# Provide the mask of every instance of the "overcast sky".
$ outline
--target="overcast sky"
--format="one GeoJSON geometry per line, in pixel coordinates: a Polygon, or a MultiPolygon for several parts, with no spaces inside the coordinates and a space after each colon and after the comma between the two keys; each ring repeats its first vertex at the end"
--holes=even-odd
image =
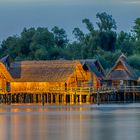
{"type": "Polygon", "coordinates": [[[38,27],[38,26],[51,28],[56,25],[57,26],[64,28],[71,39],[72,39],[72,37],[71,33],[74,27],[79,27],[84,31],[86,31],[85,25],[81,23],[83,18],[88,18],[94,23],[94,27],[97,20],[96,17],[96,13],[99,12],[106,12],[109,14],[111,14],[116,21],[117,23],[118,31],[122,30],[127,31],[127,32],[131,30],[135,19],[140,16],[140,0],[0,0],[0,40],[2,40],[11,35],[19,35],[23,28],[25,27],[29,28],[30,27],[38,27]]]}

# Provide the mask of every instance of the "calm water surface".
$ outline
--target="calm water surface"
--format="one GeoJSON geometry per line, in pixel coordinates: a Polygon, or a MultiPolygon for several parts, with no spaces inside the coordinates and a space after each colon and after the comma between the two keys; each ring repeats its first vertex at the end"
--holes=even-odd
{"type": "Polygon", "coordinates": [[[130,104],[126,105],[102,105],[98,106],[94,105],[76,105],[71,106],[67,105],[51,106],[48,105],[43,107],[40,105],[24,105],[0,106],[0,140],[140,140],[140,104],[130,104]]]}

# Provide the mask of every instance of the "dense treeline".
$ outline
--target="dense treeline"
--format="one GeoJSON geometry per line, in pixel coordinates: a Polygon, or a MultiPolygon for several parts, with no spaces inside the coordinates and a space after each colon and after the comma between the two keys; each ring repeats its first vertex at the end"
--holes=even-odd
{"type": "Polygon", "coordinates": [[[69,42],[66,32],[63,28],[56,27],[58,26],[53,27],[51,31],[46,28],[39,27],[37,28],[32,28],[26,29],[25,27],[19,36],[13,36],[9,37],[5,40],[2,41],[0,51],[0,56],[2,57],[8,54],[11,58],[14,62],[14,60],[18,61],[23,60],[35,60],[70,59],[89,59],[96,58],[100,60],[104,68],[107,70],[113,65],[119,55],[123,53],[127,56],[129,61],[134,68],[139,72],[140,70],[140,18],[138,18],[134,21],[134,25],[129,33],[122,31],[118,33],[117,28],[116,22],[111,15],[106,14],[108,13],[102,12],[104,13],[97,13],[96,16],[97,20],[96,24],[98,24],[96,30],[92,22],[88,19],[82,19],[82,23],[86,25],[85,27],[88,31],[88,33],[85,33],[78,28],[79,27],[74,28],[72,32],[75,38],[73,42],[69,42]]]}

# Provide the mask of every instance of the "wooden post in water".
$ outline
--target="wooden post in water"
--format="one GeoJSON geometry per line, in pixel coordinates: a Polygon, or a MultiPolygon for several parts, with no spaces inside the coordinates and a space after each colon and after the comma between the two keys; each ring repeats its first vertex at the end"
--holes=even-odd
{"type": "Polygon", "coordinates": [[[50,95],[51,94],[47,93],[47,103],[50,103],[50,95]]]}
{"type": "Polygon", "coordinates": [[[9,92],[8,97],[8,105],[12,104],[11,103],[11,94],[9,92]]]}
{"type": "Polygon", "coordinates": [[[2,101],[2,97],[0,93],[0,105],[2,101]]]}
{"type": "Polygon", "coordinates": [[[47,103],[48,97],[46,92],[45,95],[45,103],[47,103]]]}
{"type": "Polygon", "coordinates": [[[36,103],[38,103],[38,94],[36,94],[36,103]]]}
{"type": "Polygon", "coordinates": [[[73,104],[74,102],[74,94],[71,94],[71,96],[70,103],[73,104]]]}
{"type": "Polygon", "coordinates": [[[79,99],[79,103],[82,103],[82,96],[80,92],[79,99]]]}
{"type": "Polygon", "coordinates": [[[43,107],[45,103],[44,100],[44,93],[42,93],[42,103],[43,107]]]}
{"type": "Polygon", "coordinates": [[[59,94],[57,92],[55,95],[55,103],[59,103],[59,94]]]}
{"type": "Polygon", "coordinates": [[[77,100],[76,93],[76,89],[74,92],[74,102],[76,105],[76,98],[77,100]]]}
{"type": "Polygon", "coordinates": [[[51,103],[53,103],[53,93],[51,93],[51,103]]]}
{"type": "Polygon", "coordinates": [[[117,94],[118,93],[114,92],[115,97],[115,101],[117,104],[117,94]]]}
{"type": "Polygon", "coordinates": [[[64,102],[62,103],[66,104],[67,103],[66,100],[66,93],[64,93],[64,102]]]}
{"type": "Polygon", "coordinates": [[[97,91],[97,105],[101,104],[99,102],[99,91],[97,91]]]}
{"type": "Polygon", "coordinates": [[[133,93],[133,104],[135,101],[135,93],[133,93]]]}
{"type": "Polygon", "coordinates": [[[7,101],[7,97],[5,93],[4,95],[4,102],[6,105],[7,101]]]}
{"type": "Polygon", "coordinates": [[[124,87],[124,103],[126,103],[126,87],[124,87]]]}
{"type": "Polygon", "coordinates": [[[107,103],[110,103],[110,95],[111,94],[107,93],[107,103]]]}

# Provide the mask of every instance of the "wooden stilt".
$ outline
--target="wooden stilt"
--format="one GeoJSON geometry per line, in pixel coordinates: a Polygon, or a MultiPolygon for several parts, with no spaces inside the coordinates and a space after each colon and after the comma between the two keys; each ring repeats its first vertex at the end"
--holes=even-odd
{"type": "Polygon", "coordinates": [[[66,101],[66,94],[64,92],[63,97],[63,102],[65,105],[66,101]]]}
{"type": "Polygon", "coordinates": [[[89,103],[90,101],[90,97],[89,93],[86,97],[86,103],[89,103]]]}
{"type": "Polygon", "coordinates": [[[71,94],[71,98],[70,101],[72,105],[74,102],[74,94],[71,94]]]}
{"type": "Polygon", "coordinates": [[[79,98],[79,103],[82,103],[82,95],[80,93],[79,98]]]}
{"type": "Polygon", "coordinates": [[[126,103],[126,92],[124,90],[124,103],[126,103]]]}
{"type": "Polygon", "coordinates": [[[48,95],[49,94],[45,93],[45,101],[47,104],[48,98],[47,94],[48,95]]]}
{"type": "Polygon", "coordinates": [[[133,93],[133,102],[135,102],[135,93],[133,93]]]}
{"type": "Polygon", "coordinates": [[[50,95],[51,94],[47,93],[47,103],[50,103],[50,95]]]}
{"type": "Polygon", "coordinates": [[[11,103],[11,94],[9,92],[8,97],[8,105],[12,104],[11,103]]]}
{"type": "Polygon", "coordinates": [[[36,94],[36,103],[38,103],[38,94],[36,94]]]}
{"type": "Polygon", "coordinates": [[[45,103],[44,98],[44,93],[42,93],[42,105],[44,106],[45,103]]]}
{"type": "Polygon", "coordinates": [[[110,101],[110,94],[107,94],[108,98],[107,97],[108,100],[108,104],[110,101]]]}
{"type": "Polygon", "coordinates": [[[2,102],[2,97],[0,93],[0,105],[2,102]]]}
{"type": "Polygon", "coordinates": [[[100,104],[99,99],[99,95],[100,97],[99,92],[97,92],[97,104],[98,106],[100,104]]]}
{"type": "Polygon", "coordinates": [[[7,101],[7,97],[5,93],[4,95],[4,102],[6,105],[7,101]]]}
{"type": "Polygon", "coordinates": [[[51,92],[51,103],[53,103],[53,94],[51,92]]]}
{"type": "Polygon", "coordinates": [[[56,98],[55,103],[59,103],[59,95],[60,94],[56,93],[55,98],[55,100],[56,98]]]}

